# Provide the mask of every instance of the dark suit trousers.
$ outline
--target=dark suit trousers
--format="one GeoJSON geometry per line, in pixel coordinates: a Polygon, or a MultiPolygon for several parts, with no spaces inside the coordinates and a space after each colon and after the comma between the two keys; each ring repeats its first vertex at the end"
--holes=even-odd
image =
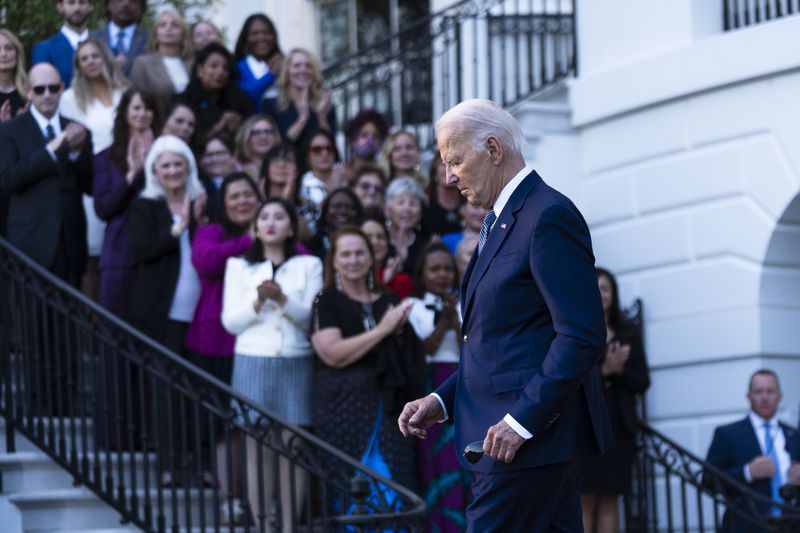
{"type": "Polygon", "coordinates": [[[471,487],[473,499],[467,510],[467,533],[501,532],[506,533],[583,533],[578,476],[578,461],[574,460],[530,469],[486,474],[475,473],[471,487]]]}

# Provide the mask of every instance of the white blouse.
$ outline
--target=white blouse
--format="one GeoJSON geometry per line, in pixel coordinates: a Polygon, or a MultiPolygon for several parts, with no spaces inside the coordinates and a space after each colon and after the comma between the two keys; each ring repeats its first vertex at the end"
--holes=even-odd
{"type": "MultiPolygon", "coordinates": [[[[443,303],[441,298],[427,291],[422,299],[412,297],[407,299],[413,302],[408,320],[419,339],[424,340],[432,334],[435,328],[434,319],[436,310],[442,311],[443,303]]],[[[438,350],[435,354],[426,356],[428,363],[459,363],[460,347],[455,330],[449,329],[444,336],[438,350]]],[[[460,322],[461,318],[460,302],[455,308],[460,322]]]]}
{"type": "Polygon", "coordinates": [[[125,89],[115,89],[112,93],[112,102],[111,106],[106,106],[98,99],[94,98],[89,102],[85,111],[79,109],[73,89],[69,88],[63,94],[60,100],[59,109],[62,115],[83,125],[92,133],[93,154],[97,154],[111,145],[113,141],[113,127],[116,110],[125,89]]]}
{"type": "Polygon", "coordinates": [[[172,57],[162,56],[162,62],[177,94],[183,93],[189,82],[189,76],[187,72],[186,67],[183,61],[180,57],[172,57]]]}
{"type": "Polygon", "coordinates": [[[308,336],[312,305],[323,284],[323,267],[320,258],[308,255],[296,255],[280,266],[274,276],[272,263],[267,261],[252,265],[243,258],[236,257],[228,259],[225,272],[221,321],[226,330],[236,336],[234,353],[252,356],[275,357],[299,357],[311,355],[312,350],[308,336]],[[273,278],[287,298],[283,306],[272,300],[266,300],[257,313],[253,306],[257,298],[257,288],[263,281],[273,278]]]}

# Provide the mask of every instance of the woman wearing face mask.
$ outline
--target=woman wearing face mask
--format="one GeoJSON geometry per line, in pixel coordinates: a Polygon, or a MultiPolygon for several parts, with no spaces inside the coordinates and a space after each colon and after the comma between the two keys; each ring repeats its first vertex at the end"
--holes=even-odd
{"type": "Polygon", "coordinates": [[[253,102],[256,112],[261,112],[263,108],[263,100],[267,91],[272,88],[277,77],[280,73],[284,60],[284,56],[279,46],[277,32],[271,19],[264,14],[254,14],[246,19],[235,45],[234,54],[239,74],[239,86],[253,102]]]}
{"type": "MultiPolygon", "coordinates": [[[[307,427],[311,425],[311,394],[313,363],[313,353],[308,337],[312,303],[322,287],[322,262],[314,256],[295,254],[298,218],[291,204],[282,198],[270,198],[258,209],[255,221],[255,240],[243,258],[229,258],[226,269],[222,321],[227,330],[236,337],[232,388],[289,423],[307,427]]],[[[247,474],[251,508],[255,514],[271,513],[273,479],[278,478],[284,531],[292,531],[292,515],[301,515],[300,506],[305,499],[305,476],[296,471],[295,494],[291,494],[290,474],[291,465],[287,459],[279,459],[266,448],[260,467],[256,441],[247,438],[247,474]],[[263,480],[267,481],[263,501],[258,501],[259,487],[258,468],[263,468],[263,480]],[[296,509],[290,508],[293,500],[300,503],[296,509]],[[280,475],[273,468],[277,463],[280,475]]],[[[285,432],[280,436],[289,444],[290,433],[285,432]]],[[[256,424],[254,417],[244,420],[244,424],[256,424]]]]}
{"type": "Polygon", "coordinates": [[[389,125],[383,114],[374,109],[364,109],[349,121],[345,130],[348,149],[348,157],[347,172],[351,180],[361,166],[374,164],[389,130],[389,125]]]}
{"type": "Polygon", "coordinates": [[[169,4],[161,7],[156,15],[149,45],[149,53],[137,56],[130,72],[130,79],[137,86],[147,88],[156,95],[163,109],[168,107],[171,98],[185,90],[189,82],[190,63],[193,58],[193,50],[187,25],[176,9],[169,4]]]}
{"type": "Polygon", "coordinates": [[[197,134],[201,138],[210,133],[221,133],[234,136],[242,121],[251,115],[253,110],[252,103],[241,90],[236,81],[237,74],[233,57],[221,43],[212,42],[198,52],[187,88],[180,98],[189,103],[196,113],[197,121],[197,134]]]}

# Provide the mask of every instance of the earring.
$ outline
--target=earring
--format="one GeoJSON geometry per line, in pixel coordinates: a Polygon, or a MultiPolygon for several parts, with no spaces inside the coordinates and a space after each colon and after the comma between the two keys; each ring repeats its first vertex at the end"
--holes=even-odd
{"type": "Polygon", "coordinates": [[[343,292],[341,279],[340,272],[336,271],[334,276],[335,280],[335,284],[336,288],[339,292],[343,292]]]}
{"type": "Polygon", "coordinates": [[[374,272],[372,268],[370,268],[368,275],[368,288],[371,293],[374,289],[374,272]]]}

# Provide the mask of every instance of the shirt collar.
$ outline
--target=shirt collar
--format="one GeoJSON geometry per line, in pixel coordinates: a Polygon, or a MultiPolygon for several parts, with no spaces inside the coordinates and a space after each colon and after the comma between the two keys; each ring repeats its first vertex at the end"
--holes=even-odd
{"type": "Polygon", "coordinates": [[[115,42],[118,33],[123,32],[126,38],[126,39],[134,34],[137,26],[137,24],[132,24],[124,28],[118,27],[113,21],[109,21],[109,32],[111,39],[111,43],[115,42]]]}
{"type": "Polygon", "coordinates": [[[532,165],[526,164],[524,168],[515,175],[505,186],[501,191],[492,208],[497,218],[499,218],[502,211],[510,198],[516,189],[522,182],[526,176],[534,170],[532,165]]]}
{"type": "Polygon", "coordinates": [[[422,299],[423,304],[427,306],[428,305],[435,305],[433,306],[439,305],[439,302],[441,302],[441,298],[430,292],[426,291],[422,299]]]}
{"type": "Polygon", "coordinates": [[[52,124],[56,134],[60,133],[60,114],[58,110],[56,112],[49,120],[37,110],[35,106],[31,105],[30,107],[30,111],[41,131],[45,132],[48,124],[52,124]]]}
{"type": "Polygon", "coordinates": [[[754,412],[750,410],[749,417],[751,422],[755,428],[763,428],[765,423],[767,423],[771,429],[778,425],[777,415],[770,420],[766,420],[754,412]]]}
{"type": "Polygon", "coordinates": [[[85,40],[88,36],[88,29],[84,29],[83,33],[78,33],[64,25],[61,29],[61,33],[65,36],[71,45],[73,49],[77,48],[78,44],[85,40]]]}

